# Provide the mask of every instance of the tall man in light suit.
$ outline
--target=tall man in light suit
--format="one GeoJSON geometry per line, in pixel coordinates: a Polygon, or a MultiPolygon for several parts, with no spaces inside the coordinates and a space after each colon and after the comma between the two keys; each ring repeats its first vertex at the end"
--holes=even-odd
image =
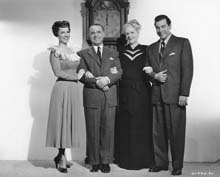
{"type": "Polygon", "coordinates": [[[118,56],[116,52],[108,48],[103,45],[104,29],[102,25],[98,24],[93,24],[95,25],[90,26],[89,31],[90,39],[92,43],[91,47],[83,50],[78,53],[81,58],[79,69],[84,69],[87,73],[82,77],[81,81],[84,85],[83,95],[85,116],[86,120],[87,144],[87,149],[88,161],[92,166],[91,172],[96,172],[100,169],[102,172],[106,173],[110,172],[110,168],[109,164],[113,162],[114,137],[115,114],[117,103],[117,90],[116,83],[120,78],[122,74],[122,70],[118,56]]]}
{"type": "Polygon", "coordinates": [[[171,29],[171,21],[166,15],[160,15],[155,18],[155,24],[156,32],[161,39],[149,46],[147,63],[144,69],[147,73],[150,65],[154,71],[149,74],[152,78],[153,82],[152,94],[153,112],[153,132],[154,148],[155,166],[148,171],[153,172],[157,172],[163,170],[168,170],[168,147],[170,144],[171,151],[173,172],[172,170],[172,175],[181,175],[183,166],[184,155],[185,137],[186,111],[187,99],[189,95],[193,73],[193,58],[190,43],[188,39],[174,36],[170,31],[171,29]]]}

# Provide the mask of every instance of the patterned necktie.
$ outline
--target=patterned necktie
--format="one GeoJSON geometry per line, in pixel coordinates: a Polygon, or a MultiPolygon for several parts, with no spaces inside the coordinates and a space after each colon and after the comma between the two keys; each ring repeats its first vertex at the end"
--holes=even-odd
{"type": "Polygon", "coordinates": [[[161,43],[160,50],[160,54],[159,52],[160,57],[161,59],[164,53],[165,47],[165,42],[163,40],[161,43]]]}
{"type": "Polygon", "coordinates": [[[102,48],[98,47],[97,52],[97,54],[101,62],[101,57],[102,59],[101,54],[101,49],[102,48]]]}

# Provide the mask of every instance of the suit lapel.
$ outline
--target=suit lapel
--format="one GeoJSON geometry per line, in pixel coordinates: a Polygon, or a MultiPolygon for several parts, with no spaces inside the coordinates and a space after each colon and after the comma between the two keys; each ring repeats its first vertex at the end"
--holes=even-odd
{"type": "Polygon", "coordinates": [[[106,68],[108,68],[109,58],[110,54],[109,53],[109,49],[108,48],[104,46],[103,49],[102,57],[101,68],[102,73],[105,69],[106,68]]]}
{"type": "Polygon", "coordinates": [[[163,56],[160,62],[159,69],[159,70],[163,70],[164,67],[166,67],[165,64],[166,62],[165,61],[167,60],[168,56],[173,48],[174,48],[175,44],[175,37],[172,35],[169,40],[167,44],[166,45],[163,56]]]}
{"type": "Polygon", "coordinates": [[[159,47],[160,41],[158,40],[155,45],[154,50],[153,48],[154,51],[153,52],[155,56],[153,57],[157,60],[156,61],[158,67],[160,63],[159,52],[159,47]]]}
{"type": "Polygon", "coordinates": [[[173,48],[175,44],[175,37],[172,35],[169,40],[165,48],[164,53],[163,59],[166,59],[168,55],[173,48]]]}
{"type": "Polygon", "coordinates": [[[90,47],[88,51],[88,53],[91,57],[94,61],[95,60],[98,65],[101,66],[101,64],[100,60],[93,47],[90,47]]]}

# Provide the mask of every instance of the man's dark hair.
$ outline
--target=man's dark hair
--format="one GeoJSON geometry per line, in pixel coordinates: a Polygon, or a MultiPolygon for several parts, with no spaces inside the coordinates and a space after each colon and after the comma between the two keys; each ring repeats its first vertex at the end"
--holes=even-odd
{"type": "Polygon", "coordinates": [[[93,23],[95,24],[92,24],[88,27],[90,28],[92,26],[100,26],[104,32],[104,30],[105,30],[103,25],[98,23],[93,23]]]}
{"type": "Polygon", "coordinates": [[[170,18],[168,16],[164,15],[159,15],[155,17],[154,21],[155,23],[164,19],[166,20],[168,25],[170,26],[171,22],[170,18]]]}

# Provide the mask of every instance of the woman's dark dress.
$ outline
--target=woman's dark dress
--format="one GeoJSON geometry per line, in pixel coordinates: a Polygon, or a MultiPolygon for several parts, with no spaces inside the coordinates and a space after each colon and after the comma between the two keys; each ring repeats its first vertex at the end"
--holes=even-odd
{"type": "Polygon", "coordinates": [[[128,45],[121,51],[119,56],[121,64],[123,70],[123,74],[119,84],[119,110],[118,115],[116,121],[116,146],[115,153],[116,161],[121,168],[136,170],[144,168],[148,168],[152,165],[153,161],[153,153],[152,130],[152,117],[151,94],[151,86],[146,74],[142,71],[146,61],[146,52],[147,46],[142,45],[138,45],[133,49],[128,45]]]}

